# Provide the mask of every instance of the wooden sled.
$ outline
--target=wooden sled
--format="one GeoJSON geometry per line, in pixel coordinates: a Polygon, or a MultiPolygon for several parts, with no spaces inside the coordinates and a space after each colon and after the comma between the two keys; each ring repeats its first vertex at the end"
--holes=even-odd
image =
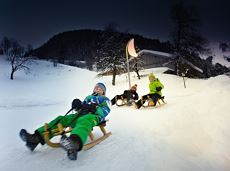
{"type": "Polygon", "coordinates": [[[128,106],[132,106],[135,101],[133,100],[128,102],[126,98],[122,99],[124,98],[116,100],[116,105],[120,107],[121,106],[127,105],[128,106]]]}
{"type": "Polygon", "coordinates": [[[143,107],[153,107],[157,108],[166,104],[167,104],[164,100],[164,96],[160,97],[162,98],[159,98],[156,105],[155,105],[153,101],[149,96],[148,98],[144,104],[143,103],[143,107]]]}
{"type": "MultiPolygon", "coordinates": [[[[113,133],[109,132],[106,132],[105,128],[107,120],[102,122],[98,125],[100,129],[103,134],[100,138],[94,139],[93,130],[89,133],[89,138],[91,142],[88,143],[83,146],[82,150],[87,150],[93,147],[101,142],[107,138],[113,133]]],[[[57,126],[59,126],[51,131],[53,136],[62,135],[68,133],[72,131],[72,128],[70,127],[66,127],[66,128],[62,126],[63,125],[59,123],[57,126]]],[[[49,137],[50,135],[50,131],[48,129],[48,125],[49,124],[45,123],[45,129],[44,136],[44,140],[47,145],[51,147],[56,148],[60,147],[60,143],[51,142],[49,137]]]]}

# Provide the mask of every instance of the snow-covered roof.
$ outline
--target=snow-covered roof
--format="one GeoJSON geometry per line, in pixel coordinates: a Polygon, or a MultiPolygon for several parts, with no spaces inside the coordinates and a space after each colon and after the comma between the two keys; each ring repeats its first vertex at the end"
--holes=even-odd
{"type": "Polygon", "coordinates": [[[158,55],[166,57],[173,57],[173,54],[163,52],[151,50],[144,50],[146,49],[140,51],[139,50],[138,55],[142,55],[144,53],[149,53],[154,55],[158,55]]]}
{"type": "Polygon", "coordinates": [[[183,58],[180,59],[182,60],[192,67],[193,68],[198,71],[202,73],[203,73],[203,70],[200,68],[196,66],[187,60],[183,58]]]}

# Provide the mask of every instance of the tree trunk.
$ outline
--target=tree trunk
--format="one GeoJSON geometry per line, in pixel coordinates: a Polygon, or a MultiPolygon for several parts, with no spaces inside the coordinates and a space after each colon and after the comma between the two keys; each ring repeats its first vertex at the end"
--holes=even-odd
{"type": "Polygon", "coordinates": [[[113,72],[112,85],[116,86],[115,85],[116,72],[113,72]]]}
{"type": "Polygon", "coordinates": [[[186,88],[185,79],[185,77],[183,75],[182,78],[183,76],[184,88],[186,88]]]}
{"type": "Polygon", "coordinates": [[[116,75],[113,74],[112,85],[116,86],[115,85],[115,79],[116,75]]]}
{"type": "Polygon", "coordinates": [[[138,70],[135,71],[139,80],[140,80],[140,76],[138,70]]]}
{"type": "Polygon", "coordinates": [[[14,79],[13,75],[14,75],[15,70],[12,69],[11,73],[10,78],[12,81],[14,79]]]}

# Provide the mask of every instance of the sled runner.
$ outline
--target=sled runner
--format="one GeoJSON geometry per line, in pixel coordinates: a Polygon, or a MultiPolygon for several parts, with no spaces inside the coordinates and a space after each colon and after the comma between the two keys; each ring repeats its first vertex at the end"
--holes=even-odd
{"type": "Polygon", "coordinates": [[[164,96],[162,96],[162,97],[158,99],[156,106],[151,98],[148,98],[144,104],[143,103],[143,107],[157,107],[155,108],[162,106],[166,104],[166,102],[164,100],[164,96]]]}
{"type": "MultiPolygon", "coordinates": [[[[101,142],[107,138],[113,133],[109,132],[106,132],[105,128],[107,120],[106,120],[97,125],[100,129],[103,134],[100,138],[95,139],[93,133],[93,129],[89,134],[89,138],[91,142],[88,143],[83,146],[83,150],[87,150],[93,147],[101,142]]],[[[51,147],[56,148],[60,147],[60,143],[51,142],[49,138],[50,134],[50,131],[48,129],[48,125],[49,124],[45,123],[45,127],[44,138],[45,143],[51,147]]],[[[54,136],[66,134],[70,132],[71,132],[72,128],[70,127],[66,127],[66,128],[62,126],[63,125],[59,123],[57,128],[51,130],[53,136],[54,134],[54,136]]]]}
{"type": "Polygon", "coordinates": [[[131,98],[128,102],[126,98],[123,99],[122,97],[122,99],[118,99],[116,102],[117,107],[118,106],[122,106],[127,105],[128,106],[132,106],[135,101],[132,99],[131,98]]]}

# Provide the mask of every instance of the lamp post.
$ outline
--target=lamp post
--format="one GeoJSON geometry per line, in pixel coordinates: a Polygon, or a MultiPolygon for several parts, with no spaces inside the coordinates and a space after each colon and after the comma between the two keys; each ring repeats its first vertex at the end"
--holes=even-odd
{"type": "Polygon", "coordinates": [[[135,57],[138,57],[138,53],[137,55],[134,45],[134,38],[133,38],[129,40],[126,46],[126,54],[127,68],[128,75],[129,85],[129,89],[131,88],[130,73],[129,66],[129,62],[135,57]],[[131,57],[134,57],[132,58],[129,59],[129,54],[131,57]]]}

